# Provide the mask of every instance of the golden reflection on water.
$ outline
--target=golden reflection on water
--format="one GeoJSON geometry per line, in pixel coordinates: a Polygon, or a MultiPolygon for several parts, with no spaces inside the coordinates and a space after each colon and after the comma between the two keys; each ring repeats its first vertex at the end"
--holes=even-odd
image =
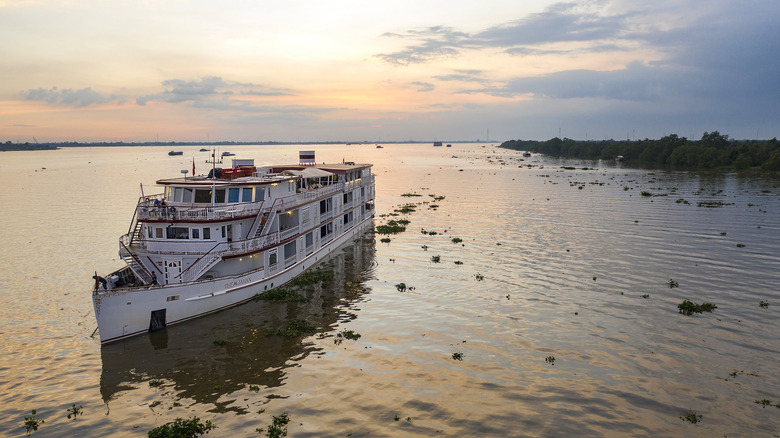
{"type": "MultiPolygon", "coordinates": [[[[5,188],[0,240],[15,250],[0,252],[4,305],[0,307],[0,329],[7,341],[0,348],[0,390],[3,434],[21,437],[23,417],[35,408],[45,420],[40,436],[139,435],[178,416],[212,420],[219,427],[207,436],[251,436],[284,411],[290,415],[289,436],[657,436],[772,435],[780,426],[775,406],[763,408],[754,400],[768,399],[780,404],[776,310],[780,267],[780,200],[776,181],[725,176],[625,169],[608,162],[594,170],[591,163],[577,163],[575,171],[561,168],[572,163],[535,156],[520,162],[520,154],[472,144],[443,149],[419,145],[386,145],[384,149],[334,145],[316,146],[318,161],[350,160],[375,163],[378,214],[390,214],[403,203],[419,204],[406,231],[383,244],[368,235],[325,264],[338,273],[332,286],[307,289],[307,305],[250,303],[218,314],[102,348],[90,336],[95,326],[88,290],[92,271],[105,272],[119,265],[116,239],[127,229],[140,186],[152,191],[154,180],[190,167],[194,156],[200,173],[206,169],[197,147],[187,147],[183,158],[169,158],[163,148],[77,148],[31,153],[3,153],[0,178],[5,188]],[[299,340],[267,335],[294,318],[314,321],[318,331],[299,340]],[[682,299],[716,302],[716,312],[689,317],[676,313],[682,299]],[[695,201],[718,199],[735,205],[714,209],[697,207],[695,201]],[[72,403],[83,405],[85,414],[74,421],[64,417],[72,403]],[[352,329],[362,337],[335,343],[336,332],[352,329]],[[691,409],[704,416],[695,426],[679,419],[691,409]],[[394,287],[401,281],[415,288],[402,293],[394,287]],[[643,189],[668,196],[642,197],[643,189]],[[671,277],[680,283],[679,289],[665,285],[671,277]]],[[[257,146],[232,151],[264,163],[296,161],[297,148],[257,146]]]]}

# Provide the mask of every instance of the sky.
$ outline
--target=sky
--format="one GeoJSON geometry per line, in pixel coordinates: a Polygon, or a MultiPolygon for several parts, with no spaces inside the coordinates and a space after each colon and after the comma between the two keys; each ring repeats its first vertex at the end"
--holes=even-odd
{"type": "Polygon", "coordinates": [[[672,133],[695,140],[715,130],[736,139],[766,139],[780,136],[780,5],[776,0],[578,0],[567,2],[532,0],[395,0],[391,1],[315,0],[265,1],[231,0],[0,0],[0,142],[197,141],[369,142],[546,139],[558,136],[582,140],[659,138],[672,133]]]}

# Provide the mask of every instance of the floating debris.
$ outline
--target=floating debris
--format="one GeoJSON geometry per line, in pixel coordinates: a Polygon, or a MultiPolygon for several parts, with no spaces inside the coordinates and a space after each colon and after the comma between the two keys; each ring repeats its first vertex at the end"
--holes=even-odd
{"type": "Polygon", "coordinates": [[[702,415],[697,414],[695,411],[691,411],[685,415],[680,417],[683,421],[687,421],[693,424],[695,424],[701,421],[702,419],[702,415]]]}
{"type": "Polygon", "coordinates": [[[678,304],[679,313],[690,316],[694,313],[712,312],[718,307],[711,303],[706,302],[701,304],[695,303],[685,299],[682,303],[678,304]]]}

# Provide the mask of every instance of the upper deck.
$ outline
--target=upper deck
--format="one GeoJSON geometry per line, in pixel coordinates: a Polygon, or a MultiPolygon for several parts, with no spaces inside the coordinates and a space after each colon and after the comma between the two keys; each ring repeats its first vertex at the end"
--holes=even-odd
{"type": "Polygon", "coordinates": [[[138,221],[210,221],[252,216],[269,207],[278,199],[287,208],[344,190],[349,190],[373,182],[370,164],[348,163],[312,165],[288,165],[268,166],[255,169],[254,166],[241,166],[237,168],[212,170],[208,176],[182,177],[158,180],[157,184],[163,186],[164,193],[142,197],[137,204],[136,213],[138,221]]]}

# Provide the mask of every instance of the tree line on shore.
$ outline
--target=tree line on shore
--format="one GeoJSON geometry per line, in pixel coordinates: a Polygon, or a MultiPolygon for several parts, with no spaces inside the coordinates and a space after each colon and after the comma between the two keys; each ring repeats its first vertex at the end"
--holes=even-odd
{"type": "Polygon", "coordinates": [[[768,140],[734,140],[716,131],[710,133],[705,132],[700,140],[692,140],[672,134],[656,140],[623,140],[580,141],[566,138],[562,139],[557,137],[546,141],[522,140],[511,140],[502,143],[500,147],[516,150],[530,151],[557,157],[599,160],[613,160],[620,156],[623,160],[634,164],[641,165],[696,169],[731,168],[738,170],[757,169],[772,171],[780,171],[780,142],[775,138],[768,140]]]}

